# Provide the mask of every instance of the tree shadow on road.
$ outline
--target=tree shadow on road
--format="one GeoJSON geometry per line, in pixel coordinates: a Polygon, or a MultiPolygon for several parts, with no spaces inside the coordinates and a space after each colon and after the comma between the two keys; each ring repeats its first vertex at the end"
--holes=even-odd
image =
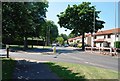
{"type": "Polygon", "coordinates": [[[66,49],[68,50],[64,49],[59,49],[55,51],[60,54],[63,53],[67,54],[71,53],[80,52],[84,52],[82,49],[78,48],[74,49],[66,49]]]}
{"type": "Polygon", "coordinates": [[[50,48],[30,48],[26,50],[23,50],[23,48],[11,48],[10,51],[13,52],[19,52],[20,51],[32,53],[32,52],[39,53],[50,52],[54,51],[50,48]]]}

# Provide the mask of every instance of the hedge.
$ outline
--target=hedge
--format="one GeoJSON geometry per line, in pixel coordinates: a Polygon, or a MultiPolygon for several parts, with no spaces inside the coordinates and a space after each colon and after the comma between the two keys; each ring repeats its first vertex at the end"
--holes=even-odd
{"type": "Polygon", "coordinates": [[[120,41],[116,41],[115,43],[114,41],[114,47],[119,48],[120,48],[120,41]]]}

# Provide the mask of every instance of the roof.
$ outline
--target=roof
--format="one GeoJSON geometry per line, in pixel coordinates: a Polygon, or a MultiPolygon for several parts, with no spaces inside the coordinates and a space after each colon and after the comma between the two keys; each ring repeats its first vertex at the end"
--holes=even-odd
{"type": "Polygon", "coordinates": [[[83,37],[81,36],[76,36],[78,37],[68,39],[69,41],[74,40],[81,38],[83,37]]]}
{"type": "Polygon", "coordinates": [[[105,30],[103,31],[99,31],[93,35],[106,35],[116,33],[120,33],[120,28],[116,28],[116,29],[105,30]]]}
{"type": "Polygon", "coordinates": [[[105,39],[97,39],[93,42],[105,42],[105,39]]]}

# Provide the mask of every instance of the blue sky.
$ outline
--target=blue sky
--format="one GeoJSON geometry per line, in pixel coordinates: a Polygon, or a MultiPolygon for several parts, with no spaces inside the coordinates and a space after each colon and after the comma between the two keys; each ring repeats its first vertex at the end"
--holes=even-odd
{"type": "MultiPolygon", "coordinates": [[[[110,29],[115,28],[115,3],[113,2],[91,2],[92,4],[90,5],[95,5],[97,10],[99,10],[102,12],[98,15],[100,16],[100,20],[104,20],[106,22],[103,29],[102,30],[110,29]]],[[[47,20],[51,20],[54,21],[57,26],[58,26],[59,34],[63,33],[68,35],[70,32],[68,29],[66,32],[64,28],[60,28],[58,24],[57,25],[58,20],[57,13],[58,15],[61,11],[62,13],[67,7],[69,3],[70,5],[77,4],[81,4],[81,2],[49,2],[49,4],[48,11],[46,15],[47,15],[47,20]]],[[[116,25],[118,28],[118,3],[116,3],[116,25]]]]}

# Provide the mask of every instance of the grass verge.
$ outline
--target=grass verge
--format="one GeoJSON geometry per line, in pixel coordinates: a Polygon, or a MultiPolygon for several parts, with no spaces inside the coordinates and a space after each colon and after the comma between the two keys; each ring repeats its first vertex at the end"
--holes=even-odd
{"type": "Polygon", "coordinates": [[[11,59],[3,58],[2,61],[2,77],[3,81],[5,79],[12,79],[12,75],[14,70],[15,65],[15,61],[10,58],[11,59]]]}
{"type": "Polygon", "coordinates": [[[71,63],[59,62],[47,62],[49,63],[45,63],[50,67],[51,70],[57,74],[60,78],[65,79],[118,79],[118,72],[116,71],[114,71],[106,69],[96,67],[85,65],[75,64],[71,63]]]}

